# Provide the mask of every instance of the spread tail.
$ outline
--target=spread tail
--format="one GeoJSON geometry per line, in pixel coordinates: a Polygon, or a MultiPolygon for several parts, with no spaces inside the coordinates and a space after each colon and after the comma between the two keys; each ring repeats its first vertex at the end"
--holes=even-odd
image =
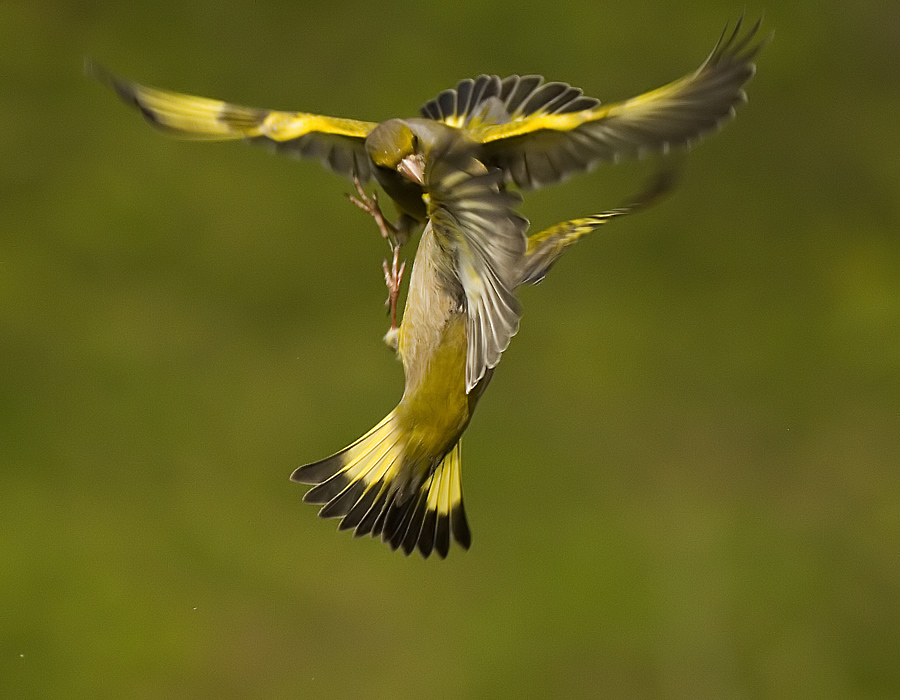
{"type": "Polygon", "coordinates": [[[407,435],[398,425],[393,411],[364,436],[333,456],[298,468],[291,476],[292,481],[315,485],[304,495],[304,502],[324,504],[319,513],[322,518],[342,517],[339,530],[353,529],[356,536],[379,536],[395,550],[401,548],[407,556],[417,547],[425,559],[434,551],[443,559],[448,554],[451,537],[466,550],[470,547],[471,538],[463,505],[460,481],[460,446],[459,442],[430,469],[418,469],[408,463],[406,452],[407,435]]]}

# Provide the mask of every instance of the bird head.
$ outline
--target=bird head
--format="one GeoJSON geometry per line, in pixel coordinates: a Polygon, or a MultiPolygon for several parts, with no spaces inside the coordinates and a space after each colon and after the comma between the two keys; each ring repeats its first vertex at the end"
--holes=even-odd
{"type": "Polygon", "coordinates": [[[413,128],[403,120],[393,119],[379,125],[366,139],[366,147],[369,157],[376,166],[398,172],[407,179],[419,185],[423,185],[427,146],[413,128]]]}
{"type": "Polygon", "coordinates": [[[378,125],[366,138],[365,147],[374,168],[374,176],[402,212],[417,221],[424,222],[427,217],[427,207],[423,197],[435,185],[433,174],[435,164],[450,159],[454,162],[468,162],[476,145],[461,130],[430,119],[411,118],[389,120],[378,125]]]}

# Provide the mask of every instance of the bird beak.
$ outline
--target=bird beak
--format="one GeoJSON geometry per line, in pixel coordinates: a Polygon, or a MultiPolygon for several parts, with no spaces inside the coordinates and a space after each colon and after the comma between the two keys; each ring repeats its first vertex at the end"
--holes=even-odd
{"type": "Polygon", "coordinates": [[[397,166],[397,170],[408,179],[420,185],[424,186],[424,170],[425,164],[422,155],[410,155],[403,158],[397,166]]]}

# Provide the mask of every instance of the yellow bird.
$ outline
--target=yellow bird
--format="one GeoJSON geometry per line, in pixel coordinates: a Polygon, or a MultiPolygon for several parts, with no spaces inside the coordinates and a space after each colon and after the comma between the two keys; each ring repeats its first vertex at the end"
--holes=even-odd
{"type": "Polygon", "coordinates": [[[609,219],[642,207],[668,186],[665,180],[632,206],[560,224],[527,238],[528,222],[515,211],[521,197],[506,190],[510,184],[525,190],[553,183],[605,161],[686,146],[724,122],[744,99],[743,87],[755,71],[753,59],[765,41],[753,43],[760,21],[742,35],[740,19],[730,33],[726,30],[705,62],[696,71],[663,87],[631,99],[605,105],[563,82],[544,82],[540,76],[482,76],[462,82],[423,105],[420,117],[375,123],[310,114],[243,107],[221,101],[158,90],[121,79],[90,62],[87,71],[107,84],[158,128],[181,137],[211,140],[244,139],[269,144],[281,153],[316,159],[357,183],[358,205],[373,215],[394,249],[393,269],[385,273],[394,306],[399,285],[397,250],[418,225],[426,225],[415,256],[402,322],[394,340],[405,372],[405,390],[397,407],[374,428],[340,453],[295,470],[292,480],[313,485],[304,499],[322,505],[321,517],[341,517],[340,529],[353,529],[356,535],[380,536],[394,549],[446,556],[452,539],[467,549],[471,541],[460,488],[460,439],[500,357],[518,328],[521,309],[514,290],[521,284],[539,282],[567,247],[609,219]],[[367,198],[360,184],[374,177],[401,212],[397,225],[385,222],[375,198],[367,198]]]}
{"type": "Polygon", "coordinates": [[[407,555],[417,547],[426,558],[435,550],[443,559],[449,551],[451,537],[467,550],[471,541],[463,503],[460,479],[460,439],[504,349],[516,331],[521,310],[512,290],[523,284],[538,284],[567,247],[608,221],[649,205],[672,186],[666,170],[633,204],[596,215],[560,223],[525,239],[528,222],[514,211],[520,197],[501,190],[499,173],[490,171],[464,151],[429,161],[424,170],[428,221],[416,252],[397,347],[405,371],[405,392],[395,409],[363,437],[335,455],[297,469],[290,478],[297,482],[316,485],[305,494],[304,501],[323,505],[320,517],[342,517],[339,529],[353,529],[356,535],[380,536],[394,549],[401,547],[407,555]]]}

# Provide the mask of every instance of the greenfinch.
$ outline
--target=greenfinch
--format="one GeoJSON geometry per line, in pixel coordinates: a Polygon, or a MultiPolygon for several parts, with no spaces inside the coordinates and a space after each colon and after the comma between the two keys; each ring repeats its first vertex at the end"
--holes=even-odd
{"type": "Polygon", "coordinates": [[[471,542],[460,486],[460,439],[504,349],[518,328],[519,304],[512,292],[521,285],[540,282],[567,247],[610,220],[648,206],[671,187],[670,173],[666,171],[634,203],[604,213],[560,223],[525,239],[528,222],[514,211],[519,198],[501,188],[499,173],[491,172],[469,154],[469,164],[449,159],[447,154],[426,164],[423,180],[426,191],[428,221],[416,252],[396,347],[406,375],[404,393],[395,409],[369,432],[341,452],[295,470],[292,480],[313,486],[303,500],[322,505],[321,518],[342,517],[339,529],[353,529],[356,535],[381,536],[392,548],[411,553],[416,547],[426,559],[433,551],[443,558],[449,551],[451,538],[466,549],[471,542]]]}
{"type": "Polygon", "coordinates": [[[423,105],[420,117],[377,123],[310,114],[243,107],[221,101],[153,89],[120,78],[92,63],[87,70],[136,107],[153,126],[179,137],[210,140],[244,139],[268,144],[280,153],[315,159],[357,183],[357,204],[373,215],[394,249],[394,266],[385,270],[394,305],[399,281],[396,251],[418,226],[425,226],[414,259],[402,321],[391,340],[404,367],[405,390],[396,408],[365,435],[332,457],[297,468],[291,479],[312,486],[303,500],[322,505],[320,516],[342,518],[338,528],[380,537],[394,549],[446,556],[452,540],[467,549],[471,542],[460,486],[460,438],[501,357],[518,329],[522,309],[514,291],[520,285],[538,283],[569,246],[607,221],[645,206],[672,183],[664,178],[630,206],[560,224],[528,237],[528,222],[516,211],[521,197],[507,188],[531,189],[558,182],[599,162],[687,146],[726,121],[745,98],[743,87],[755,72],[754,58],[764,41],[754,41],[760,22],[742,34],[740,20],[730,32],[726,30],[703,65],[685,77],[632,99],[605,105],[563,82],[545,82],[540,76],[487,76],[462,81],[423,105]],[[385,221],[374,197],[368,199],[360,184],[374,178],[401,213],[396,224],[385,221]]]}

